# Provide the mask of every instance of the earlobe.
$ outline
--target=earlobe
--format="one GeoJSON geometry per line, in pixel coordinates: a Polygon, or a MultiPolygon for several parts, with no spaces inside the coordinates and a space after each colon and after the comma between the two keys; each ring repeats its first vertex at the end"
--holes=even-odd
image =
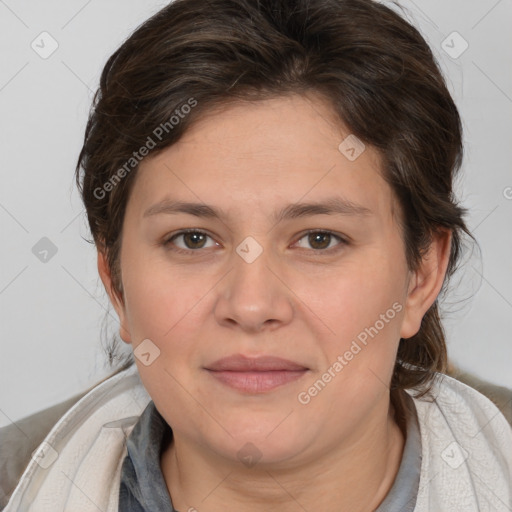
{"type": "Polygon", "coordinates": [[[114,289],[110,268],[108,264],[107,258],[104,252],[98,249],[97,260],[98,271],[103,284],[113,306],[119,318],[120,326],[120,338],[127,343],[131,343],[131,336],[127,324],[125,309],[123,302],[118,296],[114,289]]]}
{"type": "Polygon", "coordinates": [[[405,312],[401,328],[400,337],[406,339],[412,337],[419,331],[423,317],[435,301],[442,288],[448,265],[451,249],[451,231],[445,230],[434,235],[430,246],[417,270],[413,274],[410,279],[405,307],[405,312]]]}

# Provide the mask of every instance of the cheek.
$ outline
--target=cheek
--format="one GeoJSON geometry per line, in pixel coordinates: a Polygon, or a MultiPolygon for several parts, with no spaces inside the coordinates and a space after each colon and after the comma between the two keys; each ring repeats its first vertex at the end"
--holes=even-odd
{"type": "MultiPolygon", "coordinates": [[[[298,316],[310,317],[309,325],[316,316],[316,329],[330,333],[335,340],[352,338],[367,327],[373,325],[396,301],[400,301],[403,279],[401,265],[392,263],[391,259],[375,250],[361,257],[350,258],[342,265],[325,270],[286,269],[283,276],[295,297],[286,297],[290,292],[282,289],[283,299],[295,301],[298,316]]],[[[126,300],[128,321],[135,344],[146,338],[161,340],[175,338],[178,333],[184,334],[198,328],[205,320],[204,316],[214,307],[212,302],[216,293],[214,286],[222,275],[197,266],[171,266],[160,256],[149,263],[146,255],[133,256],[128,267],[122,271],[126,300]]]]}
{"type": "MultiPolygon", "coordinates": [[[[319,310],[324,312],[325,320],[336,334],[336,338],[346,340],[355,338],[358,334],[376,323],[382,315],[393,320],[397,319],[398,305],[393,309],[393,303],[402,304],[404,300],[403,289],[404,278],[400,264],[394,265],[388,260],[381,258],[348,266],[344,271],[331,279],[328,293],[318,294],[316,298],[319,310]]],[[[392,325],[398,322],[387,322],[386,326],[392,325]]]]}
{"type": "Polygon", "coordinates": [[[146,338],[154,340],[156,344],[163,346],[171,340],[181,336],[193,325],[198,325],[197,317],[201,308],[199,306],[212,286],[206,274],[190,271],[185,268],[171,267],[162,260],[148,262],[147,258],[132,258],[131,265],[123,273],[123,282],[125,290],[127,318],[135,344],[146,338]]]}
{"type": "Polygon", "coordinates": [[[132,232],[128,231],[122,245],[122,277],[125,299],[125,321],[131,335],[134,357],[142,383],[160,410],[164,411],[171,395],[174,409],[182,411],[192,407],[190,397],[196,395],[194,376],[188,370],[190,361],[194,360],[192,339],[199,323],[198,314],[200,310],[198,306],[211,287],[207,279],[195,272],[186,271],[185,267],[171,266],[159,249],[149,248],[137,240],[132,232]],[[152,359],[148,362],[141,356],[147,351],[141,343],[148,339],[152,359]]]}
{"type": "Polygon", "coordinates": [[[174,403],[179,411],[194,406],[189,403],[191,396],[197,396],[198,392],[195,387],[194,375],[190,370],[197,358],[197,349],[194,342],[198,337],[198,331],[204,322],[198,317],[203,313],[205,296],[211,287],[207,279],[196,274],[193,276],[156,263],[152,265],[145,265],[144,269],[133,265],[123,278],[125,283],[127,318],[132,335],[134,354],[140,377],[145,387],[157,405],[164,408],[169,396],[173,396],[174,403]],[[137,348],[138,344],[147,339],[151,340],[152,348],[158,355],[148,366],[136,355],[143,350],[137,348]]]}
{"type": "Polygon", "coordinates": [[[325,395],[325,399],[358,409],[365,406],[360,401],[368,400],[368,404],[377,399],[387,389],[385,383],[390,381],[394,365],[400,334],[401,319],[403,315],[405,267],[399,258],[386,257],[384,252],[365,261],[361,260],[347,268],[330,294],[324,308],[328,315],[324,320],[336,334],[326,337],[324,347],[327,357],[327,367],[336,377],[325,395]]]}

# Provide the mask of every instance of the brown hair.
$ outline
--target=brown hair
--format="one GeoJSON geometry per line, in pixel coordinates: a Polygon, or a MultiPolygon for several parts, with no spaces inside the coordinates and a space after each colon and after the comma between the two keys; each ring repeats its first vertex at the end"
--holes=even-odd
{"type": "MultiPolygon", "coordinates": [[[[369,0],[175,0],[141,25],[106,62],[93,103],[76,169],[76,180],[83,199],[95,245],[106,252],[113,279],[113,291],[122,298],[120,251],[124,213],[144,146],[153,154],[177,142],[191,124],[213,109],[233,101],[255,101],[288,94],[305,94],[311,91],[323,96],[332,107],[334,113],[361,141],[378,149],[384,163],[382,172],[400,204],[402,230],[409,269],[415,270],[435,233],[446,228],[452,232],[451,253],[443,290],[459,259],[464,234],[471,236],[463,220],[464,212],[453,196],[453,183],[462,161],[462,131],[460,117],[428,44],[413,26],[385,5],[369,0]]],[[[428,391],[436,372],[445,372],[447,360],[445,338],[436,301],[424,316],[419,333],[407,340],[400,340],[391,390],[421,388],[418,397],[428,391]]],[[[115,358],[116,339],[110,349],[110,361],[115,358]]]]}

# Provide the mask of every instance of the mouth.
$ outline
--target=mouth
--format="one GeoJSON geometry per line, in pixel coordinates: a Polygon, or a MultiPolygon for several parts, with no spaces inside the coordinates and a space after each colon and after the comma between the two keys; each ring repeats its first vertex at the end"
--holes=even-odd
{"type": "Polygon", "coordinates": [[[205,367],[209,374],[222,384],[242,392],[251,393],[264,393],[295,381],[299,379],[309,372],[309,368],[295,362],[280,358],[269,356],[262,356],[255,358],[251,358],[241,355],[235,355],[225,358],[223,358],[205,367]]]}

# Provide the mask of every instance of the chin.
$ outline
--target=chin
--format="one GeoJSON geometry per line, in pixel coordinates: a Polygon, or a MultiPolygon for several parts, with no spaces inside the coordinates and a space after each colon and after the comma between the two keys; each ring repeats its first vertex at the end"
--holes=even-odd
{"type": "Polygon", "coordinates": [[[305,449],[304,439],[287,429],[278,426],[282,418],[279,421],[268,423],[268,428],[257,428],[253,425],[245,429],[241,424],[235,428],[232,424],[225,427],[232,436],[223,436],[223,442],[219,444],[219,440],[212,445],[212,439],[209,443],[221,456],[240,462],[248,467],[256,465],[260,467],[267,466],[276,466],[289,460],[305,449]]]}

